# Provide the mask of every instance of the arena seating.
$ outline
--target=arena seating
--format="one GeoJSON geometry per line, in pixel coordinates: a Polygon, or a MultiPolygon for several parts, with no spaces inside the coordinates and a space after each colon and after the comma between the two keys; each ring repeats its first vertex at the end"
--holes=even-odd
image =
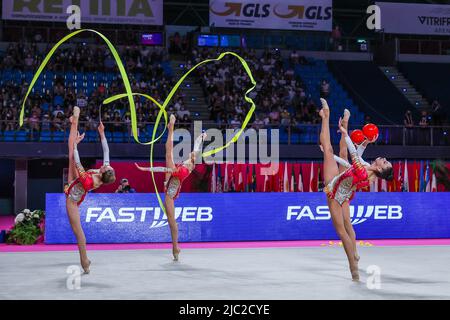
{"type": "Polygon", "coordinates": [[[415,110],[408,100],[393,86],[389,80],[374,63],[362,61],[330,61],[329,65],[335,75],[345,86],[348,91],[351,92],[363,112],[371,117],[372,120],[378,124],[402,124],[405,112],[410,109],[414,112],[415,110]],[[359,93],[355,96],[354,92],[359,93]]]}
{"type": "Polygon", "coordinates": [[[432,63],[417,63],[405,62],[399,64],[399,68],[404,74],[415,86],[422,94],[424,94],[430,103],[434,100],[438,100],[443,107],[447,109],[447,114],[450,114],[450,96],[448,93],[450,86],[450,64],[432,63]]]}

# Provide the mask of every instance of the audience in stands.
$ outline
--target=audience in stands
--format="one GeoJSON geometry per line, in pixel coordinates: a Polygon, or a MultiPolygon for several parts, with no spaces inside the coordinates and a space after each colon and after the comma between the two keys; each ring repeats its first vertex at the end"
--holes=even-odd
{"type": "MultiPolygon", "coordinates": [[[[257,115],[254,119],[252,127],[257,128],[264,126],[288,126],[292,124],[305,123],[314,124],[319,122],[317,108],[312,100],[308,99],[301,79],[295,76],[293,66],[297,63],[303,62],[303,58],[297,52],[293,51],[289,58],[290,63],[285,65],[279,51],[275,50],[267,50],[258,57],[255,50],[250,49],[246,50],[237,50],[239,54],[247,61],[252,69],[257,84],[255,90],[249,94],[258,106],[257,115]]],[[[236,126],[242,122],[250,107],[243,97],[246,88],[250,86],[249,78],[241,66],[234,57],[226,57],[219,63],[205,65],[198,69],[197,73],[210,113],[210,119],[218,124],[236,126]]],[[[205,59],[216,57],[220,54],[221,49],[195,48],[188,60],[187,64],[191,63],[195,64],[205,59]]]]}
{"type": "Polygon", "coordinates": [[[431,107],[432,109],[432,124],[435,126],[441,126],[445,124],[446,124],[447,116],[445,112],[440,103],[436,100],[434,100],[431,107]]]}
{"type": "Polygon", "coordinates": [[[330,86],[328,82],[324,79],[323,79],[320,86],[320,93],[322,98],[328,98],[330,91],[330,86]]]}
{"type": "Polygon", "coordinates": [[[341,39],[342,37],[341,31],[339,26],[337,25],[336,25],[331,33],[330,42],[332,45],[334,51],[342,51],[341,39]]]}
{"type": "MultiPolygon", "coordinates": [[[[74,105],[81,107],[81,130],[95,131],[99,121],[99,110],[105,98],[125,91],[120,76],[110,80],[97,80],[92,90],[86,90],[85,84],[82,89],[62,77],[68,72],[78,73],[107,72],[118,74],[115,61],[105,46],[77,44],[72,48],[60,49],[45,69],[56,74],[51,86],[41,90],[36,90],[31,94],[26,106],[24,129],[32,132],[39,131],[66,131],[74,105]]],[[[257,84],[255,90],[248,94],[258,106],[255,116],[250,124],[252,128],[259,129],[272,126],[285,128],[289,126],[296,130],[297,125],[308,124],[319,124],[318,108],[306,91],[302,79],[295,74],[294,69],[297,64],[308,64],[307,60],[294,50],[284,62],[279,50],[266,50],[258,55],[254,49],[240,49],[236,51],[249,63],[257,84]]],[[[235,57],[228,56],[219,62],[207,64],[199,68],[196,73],[204,94],[206,103],[210,112],[210,119],[220,127],[240,128],[251,105],[244,100],[244,93],[250,86],[249,77],[235,57]]],[[[165,49],[134,46],[119,47],[119,52],[126,66],[133,92],[149,94],[161,103],[175,83],[161,65],[169,60],[165,49]]],[[[0,130],[7,131],[18,130],[19,104],[26,92],[29,85],[22,76],[21,81],[15,78],[3,82],[0,92],[0,130]]],[[[47,49],[40,51],[35,44],[11,43],[4,54],[0,56],[0,71],[14,72],[18,70],[24,73],[34,72],[41,62],[47,49]]],[[[101,118],[108,131],[131,134],[131,117],[127,99],[122,100],[103,107],[101,118]]],[[[175,34],[170,40],[170,52],[176,54],[186,54],[186,69],[205,59],[217,57],[224,49],[195,48],[190,50],[186,36],[175,34]]],[[[155,122],[159,110],[153,103],[136,96],[135,101],[139,133],[151,133],[145,123],[155,122]]],[[[188,128],[192,120],[182,93],[177,93],[167,107],[168,114],[177,114],[179,124],[188,128]]],[[[423,113],[419,125],[424,131],[429,125],[445,125],[446,115],[439,102],[433,101],[431,115],[423,113]]],[[[405,115],[404,121],[407,143],[412,143],[414,121],[410,110],[405,115]]],[[[320,95],[327,98],[330,93],[330,84],[324,79],[320,84],[320,95]]],[[[332,31],[333,44],[338,44],[341,36],[339,26],[332,31]]],[[[365,122],[371,122],[370,117],[366,115],[365,122]]]]}
{"type": "MultiPolygon", "coordinates": [[[[32,131],[63,131],[67,129],[68,119],[72,113],[73,106],[78,105],[81,109],[81,130],[95,130],[99,120],[98,115],[99,109],[106,97],[125,92],[122,82],[119,77],[109,82],[98,81],[89,95],[85,86],[81,89],[57,75],[52,88],[46,88],[43,92],[36,91],[30,95],[26,108],[24,129],[32,131]]],[[[120,55],[126,63],[133,92],[149,94],[161,103],[173,85],[172,79],[165,74],[161,64],[168,59],[164,49],[133,46],[120,48],[120,55]],[[140,79],[135,77],[140,74],[140,79]]],[[[45,70],[63,73],[68,72],[113,72],[117,74],[115,62],[106,48],[99,46],[76,45],[74,49],[62,49],[57,56],[50,61],[45,70]]],[[[23,80],[14,79],[3,84],[0,93],[0,130],[18,130],[19,103],[28,88],[28,84],[23,80]]],[[[38,51],[35,44],[24,45],[19,43],[9,45],[3,58],[0,57],[0,69],[8,72],[29,71],[34,72],[41,62],[44,54],[38,51]]],[[[102,107],[102,120],[109,131],[129,132],[130,122],[131,117],[126,99],[102,107]]],[[[136,111],[139,121],[146,122],[154,122],[159,109],[150,101],[135,96],[136,111]]],[[[175,111],[172,105],[168,107],[173,113],[177,113],[183,122],[190,122],[190,114],[183,102],[183,97],[179,94],[173,98],[177,102],[175,111]]],[[[142,124],[140,132],[145,133],[148,128],[142,124]]]]}
{"type": "Polygon", "coordinates": [[[419,123],[419,125],[421,129],[419,135],[419,144],[421,144],[425,145],[429,144],[430,138],[430,132],[429,128],[430,122],[430,117],[426,111],[422,111],[421,113],[421,117],[419,123]]]}

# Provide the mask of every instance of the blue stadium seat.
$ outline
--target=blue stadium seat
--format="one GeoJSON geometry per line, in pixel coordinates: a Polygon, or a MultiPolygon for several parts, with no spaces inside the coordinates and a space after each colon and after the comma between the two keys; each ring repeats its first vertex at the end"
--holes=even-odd
{"type": "Polygon", "coordinates": [[[11,142],[15,140],[15,131],[5,131],[4,134],[4,141],[7,142],[11,142]]]}
{"type": "Polygon", "coordinates": [[[86,141],[89,142],[96,142],[97,140],[97,132],[95,131],[87,131],[85,137],[86,141]]]}
{"type": "Polygon", "coordinates": [[[28,141],[28,132],[24,131],[18,131],[16,132],[15,141],[22,142],[28,141]]]}
{"type": "Polygon", "coordinates": [[[114,132],[113,135],[113,142],[118,143],[123,143],[125,141],[123,132],[114,132]]]}
{"type": "Polygon", "coordinates": [[[44,142],[51,142],[51,132],[49,131],[42,131],[40,135],[40,137],[39,141],[44,142]]]}
{"type": "Polygon", "coordinates": [[[53,133],[53,142],[63,142],[64,140],[65,132],[59,131],[57,131],[53,133]]]}

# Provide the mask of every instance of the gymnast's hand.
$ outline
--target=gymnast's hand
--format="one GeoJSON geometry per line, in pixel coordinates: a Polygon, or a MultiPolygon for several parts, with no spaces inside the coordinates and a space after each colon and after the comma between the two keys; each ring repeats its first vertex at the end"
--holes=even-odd
{"type": "Polygon", "coordinates": [[[79,132],[77,132],[77,136],[75,140],[75,145],[77,145],[84,139],[85,135],[85,134],[84,132],[81,136],[79,132]]]}
{"type": "Polygon", "coordinates": [[[343,127],[342,122],[342,117],[340,117],[339,120],[339,132],[341,132],[344,136],[348,136],[348,134],[347,130],[343,127]]]}
{"type": "Polygon", "coordinates": [[[100,121],[98,128],[98,131],[101,136],[104,136],[104,128],[105,130],[103,123],[100,121]]]}

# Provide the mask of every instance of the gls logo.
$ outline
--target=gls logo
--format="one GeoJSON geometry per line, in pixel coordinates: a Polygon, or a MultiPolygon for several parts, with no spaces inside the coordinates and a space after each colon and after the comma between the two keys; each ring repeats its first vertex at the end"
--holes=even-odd
{"type": "MultiPolygon", "coordinates": [[[[373,220],[398,220],[403,218],[402,207],[398,205],[386,205],[364,206],[360,206],[350,206],[350,215],[352,219],[351,221],[353,225],[359,224],[364,222],[369,218],[373,216],[373,220]],[[355,207],[356,209],[356,215],[355,212],[355,207]]],[[[286,220],[300,220],[303,218],[308,218],[311,220],[329,220],[331,217],[328,206],[317,206],[313,212],[310,206],[288,206],[286,220]]]]}
{"type": "MultiPolygon", "coordinates": [[[[146,222],[151,219],[152,222],[149,228],[159,228],[168,225],[167,216],[163,214],[161,208],[157,207],[134,207],[120,208],[116,213],[111,207],[101,208],[93,208],[91,207],[87,209],[86,216],[86,223],[94,222],[99,223],[106,220],[115,223],[130,223],[135,221],[146,222]]],[[[213,220],[212,207],[175,207],[175,219],[179,219],[181,215],[181,221],[186,222],[205,222],[213,220]]]]}
{"type": "MultiPolygon", "coordinates": [[[[218,16],[228,16],[233,15],[237,17],[241,16],[248,18],[265,18],[271,15],[271,4],[250,3],[244,4],[240,2],[225,2],[222,8],[218,10],[216,9],[219,5],[212,3],[210,9],[212,13],[218,16]]],[[[300,5],[287,5],[280,3],[273,8],[273,13],[280,18],[290,19],[296,17],[299,19],[320,20],[328,20],[332,18],[332,7],[311,6],[307,7],[300,5]]]]}

